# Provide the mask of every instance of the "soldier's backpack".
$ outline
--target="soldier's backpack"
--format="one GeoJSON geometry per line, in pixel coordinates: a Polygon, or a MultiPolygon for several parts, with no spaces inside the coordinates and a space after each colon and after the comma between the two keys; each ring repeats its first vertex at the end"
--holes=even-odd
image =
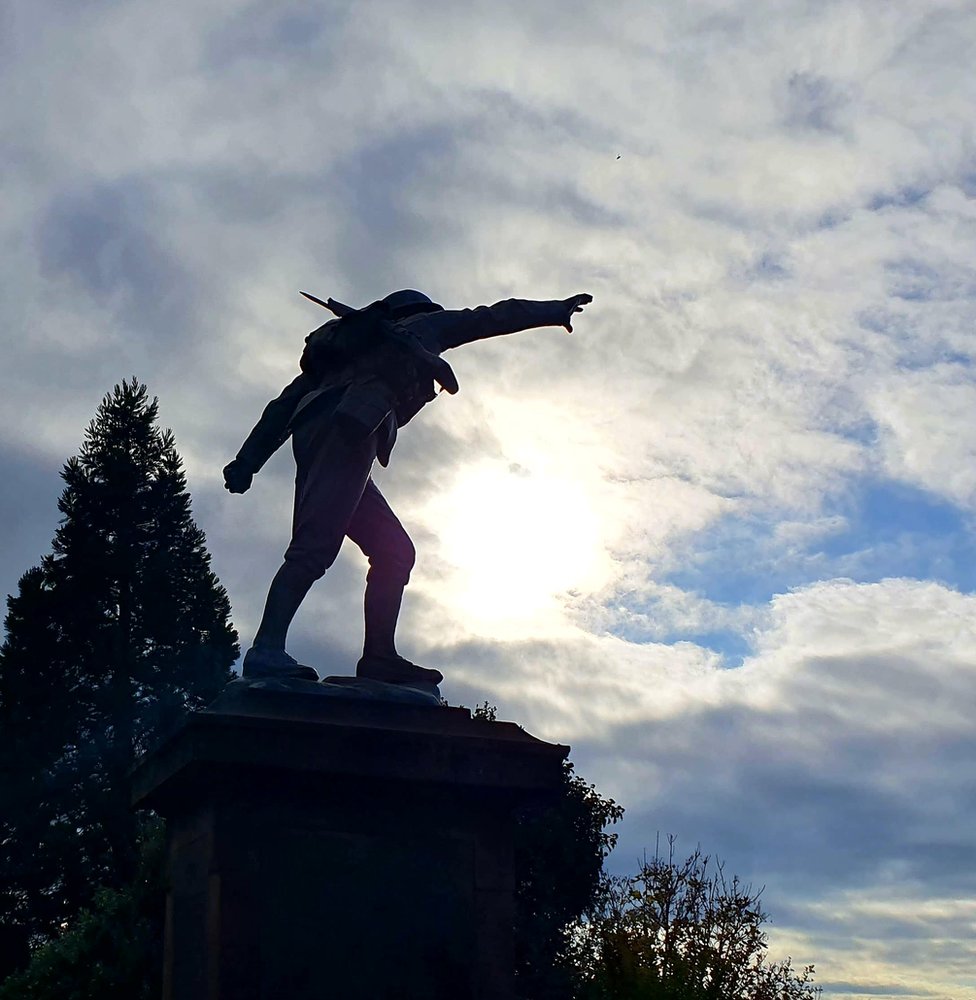
{"type": "Polygon", "coordinates": [[[458,392],[457,380],[449,363],[423,346],[419,339],[394,321],[388,306],[381,300],[360,310],[352,310],[308,334],[300,363],[301,370],[319,385],[333,377],[349,382],[350,388],[336,410],[337,419],[370,433],[391,409],[395,411],[398,426],[402,426],[436,395],[435,382],[451,394],[458,392]]]}

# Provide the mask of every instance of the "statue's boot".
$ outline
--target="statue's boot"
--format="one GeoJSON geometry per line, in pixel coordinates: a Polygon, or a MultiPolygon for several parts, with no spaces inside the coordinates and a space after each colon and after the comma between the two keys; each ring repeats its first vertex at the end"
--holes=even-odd
{"type": "Polygon", "coordinates": [[[313,667],[301,664],[282,649],[253,646],[245,656],[242,667],[242,676],[248,679],[297,679],[318,682],[319,676],[313,667]]]}
{"type": "Polygon", "coordinates": [[[355,671],[358,677],[396,684],[414,684],[439,685],[444,678],[438,670],[417,665],[396,653],[394,636],[405,583],[409,575],[409,567],[401,573],[387,571],[382,564],[373,564],[368,575],[364,602],[365,620],[365,634],[364,651],[355,671]]]}
{"type": "Polygon", "coordinates": [[[395,653],[377,654],[364,653],[357,665],[356,672],[357,677],[397,684],[412,684],[421,683],[437,686],[443,679],[441,672],[432,668],[425,668],[415,664],[395,653]]]}
{"type": "Polygon", "coordinates": [[[280,567],[271,584],[264,611],[253,645],[244,658],[242,669],[243,676],[248,679],[269,678],[309,680],[316,683],[320,678],[314,668],[300,664],[284,650],[288,627],[303,599],[314,581],[314,576],[301,567],[287,561],[280,567]]]}

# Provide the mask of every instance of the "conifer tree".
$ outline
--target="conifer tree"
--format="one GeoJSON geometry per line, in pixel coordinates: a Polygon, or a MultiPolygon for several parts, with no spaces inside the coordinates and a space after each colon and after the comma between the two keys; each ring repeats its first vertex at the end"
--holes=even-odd
{"type": "Polygon", "coordinates": [[[9,598],[5,640],[0,650],[0,955],[0,977],[25,960],[29,948],[66,927],[98,886],[119,886],[132,876],[137,856],[138,824],[130,810],[127,773],[135,757],[171,730],[186,710],[204,707],[230,678],[229,669],[239,652],[227,594],[212,572],[203,534],[193,521],[185,477],[171,432],[157,427],[158,403],[136,379],[120,384],[102,400],[78,455],[68,460],[62,472],[65,487],[58,503],[62,518],[48,555],[21,578],[17,595],[9,598]]]}

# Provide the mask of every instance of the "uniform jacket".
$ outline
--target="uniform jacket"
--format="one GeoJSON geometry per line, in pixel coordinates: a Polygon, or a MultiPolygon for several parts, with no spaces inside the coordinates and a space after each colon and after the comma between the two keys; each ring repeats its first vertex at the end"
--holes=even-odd
{"type": "MultiPolygon", "coordinates": [[[[565,325],[568,315],[567,304],[561,300],[542,301],[509,299],[493,305],[461,310],[447,310],[419,314],[397,321],[404,329],[419,339],[428,350],[436,354],[475,341],[535,328],[565,325]]],[[[237,461],[250,472],[256,473],[288,437],[293,421],[312,411],[322,413],[335,406],[349,388],[351,377],[343,385],[343,372],[337,371],[318,382],[301,373],[264,410],[260,419],[248,436],[237,455],[237,461]]],[[[386,465],[395,442],[397,425],[393,411],[386,415],[380,431],[377,455],[382,465],[386,465]]]]}

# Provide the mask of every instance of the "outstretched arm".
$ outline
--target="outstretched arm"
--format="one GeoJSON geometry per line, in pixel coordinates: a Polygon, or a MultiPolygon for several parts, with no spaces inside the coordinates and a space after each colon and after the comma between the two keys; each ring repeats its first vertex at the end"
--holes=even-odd
{"type": "Polygon", "coordinates": [[[439,352],[479,340],[545,326],[561,326],[572,333],[572,317],[593,299],[588,293],[580,293],[567,299],[542,301],[511,299],[473,309],[453,310],[425,314],[418,319],[416,332],[429,350],[439,352]]]}
{"type": "Polygon", "coordinates": [[[314,388],[308,376],[301,374],[288,385],[277,398],[268,403],[261,417],[244,442],[234,460],[225,467],[223,471],[226,489],[233,493],[243,493],[250,487],[253,476],[287,438],[286,429],[298,403],[305,394],[314,388]]]}

